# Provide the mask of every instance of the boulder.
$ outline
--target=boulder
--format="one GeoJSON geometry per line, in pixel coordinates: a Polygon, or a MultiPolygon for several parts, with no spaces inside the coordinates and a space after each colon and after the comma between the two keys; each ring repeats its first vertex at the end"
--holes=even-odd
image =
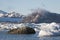
{"type": "Polygon", "coordinates": [[[35,30],[33,28],[27,27],[22,27],[20,28],[12,29],[8,31],[8,33],[13,34],[35,34],[35,30]]]}

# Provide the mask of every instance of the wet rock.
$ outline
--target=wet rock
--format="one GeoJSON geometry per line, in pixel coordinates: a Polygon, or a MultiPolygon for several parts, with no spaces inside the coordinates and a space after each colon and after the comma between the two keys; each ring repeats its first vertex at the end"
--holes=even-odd
{"type": "Polygon", "coordinates": [[[22,27],[20,28],[12,29],[9,31],[7,32],[10,34],[35,34],[35,30],[33,28],[27,27],[22,27]]]}

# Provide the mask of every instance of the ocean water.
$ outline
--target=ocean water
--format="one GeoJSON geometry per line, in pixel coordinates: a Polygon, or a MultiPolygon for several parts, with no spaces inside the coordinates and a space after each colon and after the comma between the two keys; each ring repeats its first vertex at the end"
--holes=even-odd
{"type": "Polygon", "coordinates": [[[47,23],[36,24],[32,23],[34,24],[17,24],[5,23],[0,23],[0,40],[60,40],[60,36],[43,36],[46,35],[50,34],[48,35],[52,35],[50,33],[55,34],[53,35],[60,34],[60,25],[56,23],[49,23],[51,24],[47,23]],[[6,30],[7,29],[19,27],[21,27],[22,26],[28,26],[34,28],[35,28],[36,34],[25,34],[27,35],[23,34],[8,34],[6,30]],[[39,31],[43,30],[42,31],[42,32],[39,31]],[[49,33],[48,34],[47,34],[45,33],[49,33]],[[42,35],[42,36],[41,37],[41,35],[42,35]]]}
{"type": "Polygon", "coordinates": [[[60,36],[55,37],[57,36],[53,37],[38,37],[37,34],[39,33],[27,35],[23,34],[17,35],[19,34],[9,34],[6,32],[0,32],[0,40],[60,40],[60,36]]]}

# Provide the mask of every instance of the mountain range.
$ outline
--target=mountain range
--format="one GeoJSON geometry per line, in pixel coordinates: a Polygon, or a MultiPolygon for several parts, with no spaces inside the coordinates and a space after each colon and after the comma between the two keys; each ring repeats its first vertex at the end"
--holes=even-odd
{"type": "MultiPolygon", "coordinates": [[[[13,22],[14,21],[14,22],[17,22],[17,21],[21,23],[22,22],[22,23],[51,23],[51,22],[57,22],[57,23],[60,23],[60,14],[57,13],[53,13],[45,10],[35,10],[35,11],[33,11],[32,13],[26,16],[25,15],[20,15],[20,13],[16,13],[16,12],[8,13],[1,10],[0,10],[0,21],[5,19],[6,21],[8,21],[8,22],[13,22]],[[2,17],[3,19],[1,19],[2,17]],[[18,18],[18,19],[15,19],[18,18]],[[7,18],[9,18],[7,19],[7,18]],[[14,19],[12,20],[12,19],[14,19]],[[15,21],[14,20],[15,20],[15,21]]],[[[4,21],[5,22],[5,21],[4,21]]]]}
{"type": "Polygon", "coordinates": [[[24,16],[19,13],[14,12],[8,13],[1,10],[0,11],[0,22],[8,22],[17,23],[21,22],[24,17],[24,16]]]}
{"type": "Polygon", "coordinates": [[[23,21],[23,22],[30,23],[48,23],[55,22],[60,23],[60,14],[56,13],[54,13],[44,10],[40,10],[32,12],[32,14],[29,14],[23,21]]]}

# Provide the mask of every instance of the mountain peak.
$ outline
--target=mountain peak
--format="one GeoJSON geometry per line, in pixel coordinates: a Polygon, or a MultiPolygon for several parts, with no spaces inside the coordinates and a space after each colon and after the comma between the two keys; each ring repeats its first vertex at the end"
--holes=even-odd
{"type": "Polygon", "coordinates": [[[32,23],[45,23],[43,22],[47,23],[56,22],[58,23],[59,22],[60,23],[59,19],[60,21],[60,14],[54,13],[48,12],[50,11],[42,10],[37,10],[39,9],[35,10],[36,11],[32,12],[32,14],[30,14],[22,21],[29,23],[29,22],[32,23]]]}
{"type": "Polygon", "coordinates": [[[8,13],[7,12],[0,10],[0,13],[4,14],[8,13]]]}

